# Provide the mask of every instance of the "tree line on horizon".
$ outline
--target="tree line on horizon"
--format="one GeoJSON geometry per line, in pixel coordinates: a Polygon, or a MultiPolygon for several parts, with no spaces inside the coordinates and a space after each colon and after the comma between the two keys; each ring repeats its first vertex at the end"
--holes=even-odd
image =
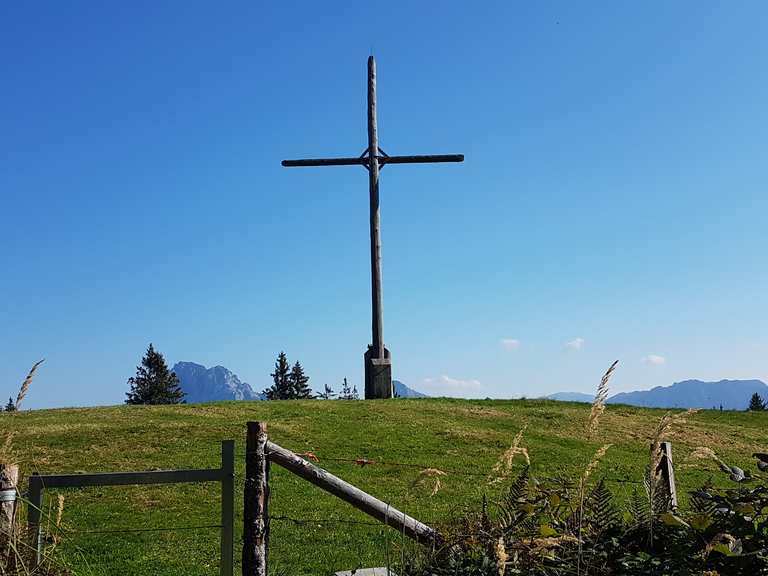
{"type": "MultiPolygon", "coordinates": [[[[177,375],[169,369],[163,355],[150,343],[148,348],[136,370],[136,374],[128,379],[129,390],[126,394],[125,404],[140,405],[180,404],[184,402],[184,394],[177,375]]],[[[285,353],[281,351],[276,359],[274,372],[270,374],[274,383],[262,393],[267,400],[321,399],[329,400],[337,397],[342,400],[358,400],[359,396],[356,386],[350,387],[345,376],[341,392],[338,396],[329,385],[325,384],[324,391],[316,395],[309,385],[310,378],[306,374],[300,362],[296,361],[291,368],[285,353]]],[[[10,399],[5,411],[16,410],[11,399],[10,399]]]]}

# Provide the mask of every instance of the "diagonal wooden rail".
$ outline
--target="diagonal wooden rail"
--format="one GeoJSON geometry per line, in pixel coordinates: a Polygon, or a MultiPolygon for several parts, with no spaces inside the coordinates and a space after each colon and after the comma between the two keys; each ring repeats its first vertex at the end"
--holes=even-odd
{"type": "Polygon", "coordinates": [[[244,539],[242,576],[265,576],[267,572],[269,529],[268,505],[269,497],[269,464],[274,463],[343,500],[379,521],[422,544],[435,546],[443,541],[439,532],[323,469],[307,461],[296,454],[268,440],[267,435],[267,424],[263,422],[247,422],[246,471],[244,502],[244,539]]]}

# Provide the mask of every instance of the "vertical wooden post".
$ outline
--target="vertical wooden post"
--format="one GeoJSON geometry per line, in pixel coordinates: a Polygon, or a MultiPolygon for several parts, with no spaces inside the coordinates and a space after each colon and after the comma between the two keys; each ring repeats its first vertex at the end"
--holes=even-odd
{"type": "Polygon", "coordinates": [[[662,476],[665,481],[665,487],[668,493],[670,508],[673,510],[677,509],[678,505],[678,501],[676,491],[676,486],[673,463],[672,456],[672,446],[671,442],[662,442],[660,446],[662,454],[662,458],[660,463],[662,476]]]}
{"type": "Polygon", "coordinates": [[[247,422],[246,452],[246,464],[244,494],[244,542],[242,556],[242,576],[267,576],[269,529],[268,504],[269,498],[269,460],[265,449],[267,442],[267,424],[263,422],[247,422]]]}
{"type": "Polygon", "coordinates": [[[15,527],[15,517],[18,492],[17,487],[19,470],[17,465],[0,463],[0,534],[12,534],[15,527]]]}
{"type": "Polygon", "coordinates": [[[29,479],[28,525],[30,537],[30,546],[33,554],[32,563],[32,568],[36,568],[39,565],[41,557],[41,517],[43,502],[43,494],[44,488],[42,480],[35,472],[29,479]]]}
{"type": "Polygon", "coordinates": [[[376,66],[374,58],[371,54],[368,59],[368,89],[367,93],[368,107],[368,158],[369,180],[369,204],[372,292],[372,336],[373,358],[380,359],[385,359],[383,336],[382,292],[381,281],[381,250],[380,227],[379,190],[379,164],[378,159],[379,153],[376,111],[376,66]]]}
{"type": "Polygon", "coordinates": [[[234,451],[235,445],[233,440],[224,440],[221,446],[221,469],[222,473],[221,488],[221,547],[220,576],[233,576],[234,538],[234,490],[235,460],[234,451]]]}

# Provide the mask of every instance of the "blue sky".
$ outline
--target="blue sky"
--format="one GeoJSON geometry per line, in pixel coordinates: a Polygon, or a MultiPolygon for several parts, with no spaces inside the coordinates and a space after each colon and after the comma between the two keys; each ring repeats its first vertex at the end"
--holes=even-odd
{"type": "Polygon", "coordinates": [[[347,377],[361,388],[363,351],[370,340],[367,186],[364,168],[283,169],[283,158],[359,154],[365,147],[365,65],[372,50],[379,67],[379,133],[382,148],[390,154],[465,153],[462,165],[390,166],[381,181],[385,342],[392,351],[395,377],[430,394],[494,397],[537,396],[561,390],[591,391],[612,360],[620,359],[613,391],[666,385],[680,379],[768,378],[767,176],[768,88],[767,6],[760,2],[681,2],[596,2],[358,3],[260,2],[4,3],[0,8],[0,219],[0,380],[12,395],[33,361],[46,357],[25,405],[32,407],[117,403],[150,341],[172,362],[183,360],[228,367],[258,390],[266,386],[278,351],[302,361],[316,389],[347,377]]]}

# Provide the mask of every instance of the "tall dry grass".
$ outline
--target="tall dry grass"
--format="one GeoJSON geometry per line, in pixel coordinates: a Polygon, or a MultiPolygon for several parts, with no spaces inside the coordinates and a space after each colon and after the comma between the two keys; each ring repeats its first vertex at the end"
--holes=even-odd
{"type": "Polygon", "coordinates": [[[512,470],[512,464],[515,456],[522,455],[526,462],[526,465],[530,466],[530,459],[528,451],[525,447],[521,446],[523,435],[527,427],[526,423],[516,435],[511,445],[500,457],[492,469],[488,479],[488,484],[490,485],[502,482],[508,478],[512,470]]]}
{"type": "MultiPolygon", "coordinates": [[[[18,471],[19,458],[14,448],[13,442],[16,430],[6,429],[0,448],[0,469],[5,470],[16,468],[17,480],[13,483],[16,490],[16,499],[11,503],[5,502],[13,507],[8,526],[4,528],[0,534],[0,576],[63,576],[69,573],[64,567],[56,565],[51,556],[53,549],[59,543],[64,509],[64,496],[59,494],[55,515],[48,514],[48,532],[53,535],[53,546],[48,549],[39,566],[33,567],[32,548],[29,541],[30,536],[25,527],[17,524],[16,519],[22,516],[19,512],[21,507],[30,505],[24,501],[18,487],[21,483],[21,475],[18,471]]],[[[41,359],[32,366],[21,385],[13,408],[19,410],[28,394],[38,368],[45,360],[41,359]]]]}
{"type": "MultiPolygon", "coordinates": [[[[583,555],[582,545],[584,506],[589,478],[599,465],[612,445],[607,443],[596,451],[591,459],[587,464],[579,480],[579,500],[578,533],[577,575],[581,574],[583,555]]],[[[605,411],[606,402],[609,394],[609,388],[608,384],[617,366],[619,361],[615,360],[603,375],[597,387],[594,400],[591,407],[586,429],[586,434],[589,439],[593,438],[598,431],[601,417],[605,411]]]]}
{"type": "Polygon", "coordinates": [[[37,369],[44,361],[44,359],[41,359],[34,364],[24,380],[21,386],[16,400],[15,405],[16,410],[19,410],[23,401],[27,394],[37,369]]]}
{"type": "Polygon", "coordinates": [[[608,397],[609,391],[608,383],[615,369],[618,364],[619,360],[615,360],[604,374],[597,388],[595,396],[591,408],[587,426],[587,436],[590,438],[597,432],[600,418],[605,410],[605,405],[608,397]]]}

